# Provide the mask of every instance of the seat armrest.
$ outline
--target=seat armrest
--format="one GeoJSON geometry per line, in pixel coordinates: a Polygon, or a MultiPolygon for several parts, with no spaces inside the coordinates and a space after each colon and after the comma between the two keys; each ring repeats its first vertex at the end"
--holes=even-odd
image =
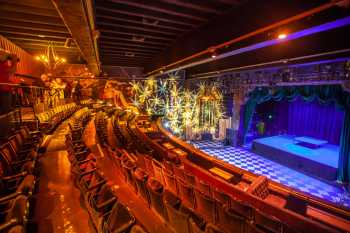
{"type": "Polygon", "coordinates": [[[115,197],[113,197],[108,200],[96,206],[97,207],[97,211],[100,212],[106,207],[112,204],[117,201],[117,198],[115,197]]]}
{"type": "Polygon", "coordinates": [[[21,165],[27,162],[33,161],[33,159],[31,158],[27,159],[26,159],[18,161],[11,163],[11,165],[16,166],[21,165]]]}
{"type": "Polygon", "coordinates": [[[89,158],[91,159],[87,159],[80,161],[78,161],[77,164],[79,165],[92,161],[96,161],[96,158],[89,158]]]}
{"type": "Polygon", "coordinates": [[[108,181],[105,180],[103,180],[99,182],[88,188],[88,191],[91,191],[104,184],[108,181]]]}
{"type": "Polygon", "coordinates": [[[28,172],[22,172],[15,175],[9,176],[7,176],[1,177],[1,180],[8,181],[24,177],[24,176],[28,175],[28,172]]]}
{"type": "Polygon", "coordinates": [[[0,225],[0,232],[6,232],[4,231],[15,225],[18,224],[18,220],[14,218],[0,225]]]}
{"type": "Polygon", "coordinates": [[[15,192],[13,193],[8,195],[0,198],[0,204],[2,204],[14,199],[18,196],[22,194],[21,192],[15,192]]]}

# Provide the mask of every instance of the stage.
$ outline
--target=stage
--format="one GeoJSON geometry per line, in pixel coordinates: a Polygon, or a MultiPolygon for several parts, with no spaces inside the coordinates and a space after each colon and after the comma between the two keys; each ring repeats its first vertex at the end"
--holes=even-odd
{"type": "Polygon", "coordinates": [[[339,155],[339,146],[331,144],[325,143],[318,147],[312,148],[307,147],[296,142],[295,137],[288,135],[278,135],[280,136],[275,136],[257,139],[253,140],[252,148],[253,152],[267,158],[275,161],[286,166],[306,173],[321,178],[332,181],[336,180],[339,155]]]}

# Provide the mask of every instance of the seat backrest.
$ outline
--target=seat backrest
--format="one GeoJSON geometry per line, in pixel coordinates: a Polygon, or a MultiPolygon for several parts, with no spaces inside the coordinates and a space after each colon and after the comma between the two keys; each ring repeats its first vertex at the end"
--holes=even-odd
{"type": "Polygon", "coordinates": [[[269,195],[269,191],[268,186],[269,185],[267,177],[263,176],[259,176],[259,177],[255,179],[253,183],[251,184],[247,190],[247,193],[253,194],[253,195],[258,197],[262,199],[264,199],[269,195]]]}
{"type": "Polygon", "coordinates": [[[189,224],[189,214],[183,212],[177,209],[166,202],[165,203],[165,207],[167,212],[168,220],[171,226],[174,228],[175,232],[180,233],[190,233],[189,224]]]}
{"type": "Polygon", "coordinates": [[[109,232],[117,233],[128,232],[128,231],[132,226],[135,222],[135,218],[131,213],[128,208],[119,202],[116,202],[116,203],[113,207],[111,212],[106,222],[105,223],[105,228],[107,228],[109,232]]]}
{"type": "Polygon", "coordinates": [[[197,183],[196,188],[206,195],[208,196],[212,196],[212,194],[211,189],[209,184],[202,180],[199,180],[197,183]]]}
{"type": "Polygon", "coordinates": [[[178,193],[177,183],[175,177],[176,176],[172,173],[168,173],[166,170],[163,174],[164,176],[165,184],[167,188],[167,189],[176,194],[178,193]]]}
{"type": "Polygon", "coordinates": [[[276,218],[276,217],[268,215],[258,210],[255,210],[254,213],[254,222],[256,226],[259,226],[259,228],[265,229],[271,232],[276,233],[281,233],[283,228],[282,229],[282,225],[281,221],[276,218]]]}
{"type": "Polygon", "coordinates": [[[249,220],[251,220],[253,217],[253,207],[252,207],[247,203],[237,200],[233,198],[232,197],[230,207],[231,211],[233,211],[238,215],[243,217],[249,220]]]}
{"type": "Polygon", "coordinates": [[[148,233],[139,225],[134,225],[131,230],[130,233],[148,233]]]}
{"type": "Polygon", "coordinates": [[[200,226],[198,226],[196,222],[191,218],[189,218],[189,224],[191,231],[191,233],[203,233],[206,231],[202,229],[201,230],[200,226]]]}
{"type": "Polygon", "coordinates": [[[162,170],[162,166],[159,162],[154,159],[153,158],[152,162],[154,174],[154,176],[157,180],[163,184],[164,184],[164,179],[162,170]]]}
{"type": "Polygon", "coordinates": [[[163,198],[164,190],[163,185],[157,180],[152,178],[148,180],[147,187],[150,194],[151,206],[165,219],[167,219],[166,213],[164,209],[164,205],[163,198]]]}
{"type": "Polygon", "coordinates": [[[173,166],[174,172],[174,173],[177,179],[185,180],[184,169],[182,165],[177,166],[178,165],[173,166]]]}
{"type": "Polygon", "coordinates": [[[185,181],[189,184],[190,184],[194,187],[196,187],[196,179],[194,175],[190,173],[185,171],[184,173],[185,181]]]}
{"type": "Polygon", "coordinates": [[[6,232],[9,233],[25,233],[25,227],[21,225],[17,225],[12,227],[6,232]]]}
{"type": "Polygon", "coordinates": [[[207,221],[214,222],[216,216],[215,201],[211,197],[206,195],[197,189],[195,189],[196,207],[196,211],[198,211],[207,221]]]}
{"type": "Polygon", "coordinates": [[[177,186],[179,190],[179,195],[181,198],[183,203],[185,203],[192,208],[196,207],[195,206],[195,200],[193,188],[192,186],[185,183],[182,180],[178,179],[177,180],[177,186]]]}
{"type": "Polygon", "coordinates": [[[213,189],[212,192],[213,198],[218,202],[223,205],[225,204],[229,206],[230,206],[231,202],[231,197],[229,195],[222,191],[217,189],[213,189]]]}
{"type": "Polygon", "coordinates": [[[18,224],[23,225],[25,225],[28,219],[27,219],[29,212],[29,203],[28,198],[24,195],[20,195],[16,197],[12,203],[12,204],[8,213],[6,216],[6,221],[9,221],[13,219],[17,220],[18,224]]]}
{"type": "Polygon", "coordinates": [[[205,233],[224,233],[224,231],[222,231],[219,227],[214,225],[210,223],[208,224],[207,224],[206,228],[205,233]]]}
{"type": "Polygon", "coordinates": [[[12,170],[11,163],[17,160],[17,155],[13,150],[10,144],[8,143],[6,143],[0,146],[0,155],[4,163],[8,164],[7,165],[6,167],[7,169],[5,173],[6,175],[10,175],[12,174],[12,170]]]}
{"type": "Polygon", "coordinates": [[[217,223],[216,224],[222,228],[226,233],[244,233],[246,220],[244,217],[238,215],[226,205],[222,205],[218,203],[217,207],[218,219],[217,223]]]}

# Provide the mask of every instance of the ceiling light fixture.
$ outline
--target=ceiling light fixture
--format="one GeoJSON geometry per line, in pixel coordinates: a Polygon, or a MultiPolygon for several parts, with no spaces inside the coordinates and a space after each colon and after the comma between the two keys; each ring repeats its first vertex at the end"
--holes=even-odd
{"type": "Polygon", "coordinates": [[[282,40],[283,39],[287,38],[287,34],[283,33],[282,33],[278,35],[278,39],[282,40]]]}
{"type": "Polygon", "coordinates": [[[57,68],[60,65],[64,63],[66,63],[66,59],[57,55],[52,42],[49,42],[49,44],[44,54],[36,56],[35,59],[43,63],[49,72],[51,72],[57,68]]]}

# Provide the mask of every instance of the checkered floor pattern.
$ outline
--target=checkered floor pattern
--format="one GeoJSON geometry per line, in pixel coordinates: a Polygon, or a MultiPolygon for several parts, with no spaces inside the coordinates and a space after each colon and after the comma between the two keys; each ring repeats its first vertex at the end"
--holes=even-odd
{"type": "Polygon", "coordinates": [[[259,175],[264,175],[268,177],[272,180],[298,190],[346,207],[350,207],[350,193],[341,187],[327,183],[286,167],[282,165],[251,152],[246,149],[229,146],[224,146],[221,142],[205,141],[192,141],[191,144],[205,152],[216,157],[217,158],[234,165],[238,167],[259,175]]]}

